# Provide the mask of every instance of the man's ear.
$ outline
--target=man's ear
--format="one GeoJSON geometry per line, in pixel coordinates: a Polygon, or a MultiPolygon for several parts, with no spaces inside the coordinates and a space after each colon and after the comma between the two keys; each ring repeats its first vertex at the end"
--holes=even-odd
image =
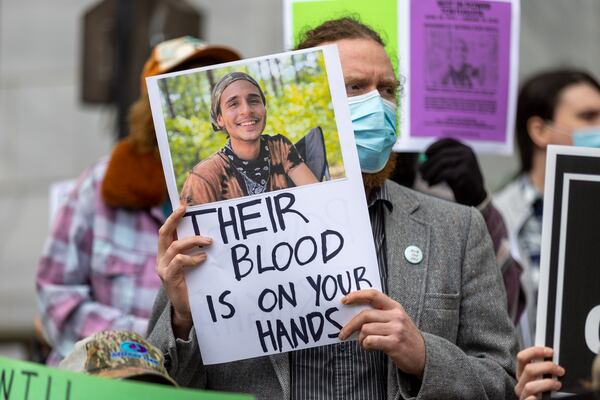
{"type": "Polygon", "coordinates": [[[549,128],[546,123],[541,117],[537,116],[533,116],[528,119],[527,124],[527,130],[530,137],[533,143],[539,148],[544,149],[551,143],[551,133],[549,128]]]}
{"type": "Polygon", "coordinates": [[[221,129],[223,129],[225,124],[224,123],[223,119],[221,114],[220,113],[217,117],[216,121],[218,125],[221,129]]]}

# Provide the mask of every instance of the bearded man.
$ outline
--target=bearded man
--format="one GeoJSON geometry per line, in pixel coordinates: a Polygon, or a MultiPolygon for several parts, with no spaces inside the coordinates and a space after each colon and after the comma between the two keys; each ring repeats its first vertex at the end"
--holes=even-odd
{"type": "Polygon", "coordinates": [[[332,43],[338,46],[369,209],[384,292],[365,290],[350,293],[341,300],[345,304],[368,304],[372,308],[361,312],[343,327],[339,335],[342,341],[357,331],[359,340],[217,365],[203,365],[193,325],[183,271],[204,262],[206,253],[188,256],[184,253],[193,247],[210,245],[210,239],[200,236],[174,240],[176,228],[186,209],[177,209],[161,228],[157,270],[163,281],[163,287],[156,301],[149,330],[149,341],[164,351],[168,371],[180,385],[207,389],[250,393],[261,399],[442,399],[508,399],[514,397],[514,362],[516,351],[516,336],[506,309],[506,296],[483,219],[476,209],[446,202],[404,188],[386,179],[394,168],[395,157],[390,153],[395,140],[397,80],[380,36],[369,27],[353,19],[344,18],[327,22],[306,33],[300,48],[332,43]]]}

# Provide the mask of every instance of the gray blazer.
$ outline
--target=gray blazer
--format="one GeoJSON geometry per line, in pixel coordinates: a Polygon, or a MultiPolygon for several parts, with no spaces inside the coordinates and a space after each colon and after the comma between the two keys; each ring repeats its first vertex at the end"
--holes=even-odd
{"type": "MultiPolygon", "coordinates": [[[[401,304],[422,332],[426,347],[426,364],[421,385],[415,385],[415,380],[396,369],[392,361],[388,362],[388,399],[514,399],[516,344],[514,329],[506,310],[506,297],[500,272],[497,268],[491,243],[483,219],[477,210],[423,195],[388,181],[386,185],[393,203],[393,211],[386,214],[386,229],[389,296],[401,304]],[[423,259],[418,265],[411,264],[404,258],[404,250],[411,245],[417,245],[424,253],[423,259]]],[[[170,305],[162,289],[155,303],[148,330],[148,340],[164,352],[169,373],[181,386],[236,392],[252,393],[260,399],[290,399],[289,360],[288,353],[210,366],[203,366],[194,329],[188,341],[175,339],[171,327],[170,305]]]]}

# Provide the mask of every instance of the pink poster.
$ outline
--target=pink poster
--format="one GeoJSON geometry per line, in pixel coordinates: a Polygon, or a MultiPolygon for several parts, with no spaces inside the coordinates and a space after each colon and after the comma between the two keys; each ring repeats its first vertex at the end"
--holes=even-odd
{"type": "Polygon", "coordinates": [[[518,52],[518,3],[514,1],[419,0],[405,2],[405,6],[400,8],[400,20],[405,22],[400,35],[401,50],[405,57],[400,57],[402,74],[406,76],[406,96],[401,123],[402,128],[397,150],[421,150],[435,140],[444,137],[451,137],[467,142],[480,152],[506,154],[512,152],[512,129],[514,117],[516,85],[516,71],[518,52]]]}

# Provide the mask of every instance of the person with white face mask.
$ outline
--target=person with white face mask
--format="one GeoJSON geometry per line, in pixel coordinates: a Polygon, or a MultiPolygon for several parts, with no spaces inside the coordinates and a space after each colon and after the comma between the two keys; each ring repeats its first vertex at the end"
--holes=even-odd
{"type": "Polygon", "coordinates": [[[512,250],[519,259],[524,268],[522,281],[527,297],[527,308],[520,322],[521,340],[525,349],[518,354],[518,360],[516,393],[523,399],[533,399],[542,392],[560,390],[560,381],[543,376],[555,377],[564,375],[565,369],[550,361],[534,362],[551,357],[553,349],[533,345],[536,317],[540,267],[543,200],[546,154],[546,147],[550,144],[600,147],[600,83],[587,72],[570,69],[561,69],[540,73],[528,79],[522,86],[518,96],[516,134],[521,160],[521,168],[518,176],[494,197],[494,202],[506,221],[513,246],[512,250]]]}
{"type": "Polygon", "coordinates": [[[524,269],[522,281],[527,297],[527,308],[521,320],[522,342],[524,346],[532,346],[535,329],[535,323],[540,256],[543,200],[546,153],[546,147],[551,144],[566,145],[589,145],[598,140],[597,135],[587,129],[600,127],[600,85],[597,80],[587,73],[576,70],[554,70],[534,75],[523,84],[518,97],[516,129],[516,137],[519,149],[521,164],[519,175],[510,183],[494,196],[493,200],[506,222],[512,245],[512,252],[521,263],[524,269]]]}
{"type": "Polygon", "coordinates": [[[158,271],[164,286],[155,303],[148,339],[168,356],[167,370],[180,385],[209,389],[252,393],[259,399],[383,399],[414,398],[509,399],[514,397],[514,360],[516,353],[516,336],[506,309],[506,298],[493,250],[482,216],[477,210],[421,194],[387,180],[394,167],[395,157],[391,151],[395,135],[395,105],[398,82],[380,36],[372,29],[349,17],[327,22],[305,33],[300,49],[334,42],[338,48],[355,134],[383,291],[362,290],[349,293],[340,301],[346,305],[366,304],[372,307],[359,313],[342,328],[339,334],[340,343],[238,362],[207,366],[203,365],[194,331],[183,272],[206,259],[206,252],[191,257],[182,254],[193,247],[210,245],[210,240],[200,236],[174,241],[175,228],[186,210],[180,207],[164,224],[160,234],[158,271]],[[353,334],[357,335],[357,341],[346,341],[353,334]]]}

